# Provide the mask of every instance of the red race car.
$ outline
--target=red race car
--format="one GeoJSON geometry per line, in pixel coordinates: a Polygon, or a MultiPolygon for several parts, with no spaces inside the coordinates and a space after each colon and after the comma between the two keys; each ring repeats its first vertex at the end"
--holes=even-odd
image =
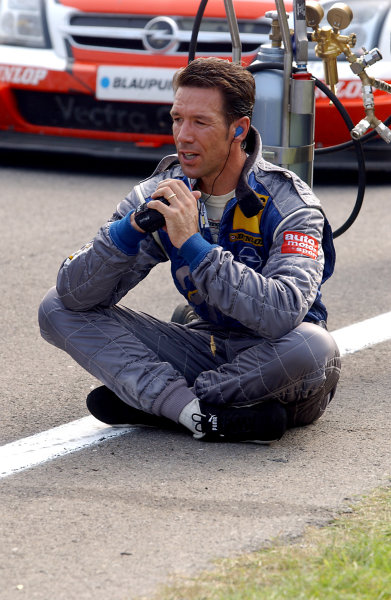
{"type": "MultiPolygon", "coordinates": [[[[34,149],[124,157],[157,159],[172,150],[171,123],[169,112],[172,96],[171,82],[174,71],[187,63],[193,25],[200,0],[153,0],[112,2],[105,0],[2,0],[0,4],[0,149],[34,149]]],[[[391,67],[390,44],[391,18],[390,0],[349,0],[354,16],[348,31],[355,31],[358,37],[357,52],[362,44],[368,49],[378,45],[384,59],[372,67],[375,76],[390,80],[391,67]]],[[[264,16],[267,11],[276,10],[274,1],[234,0],[242,47],[242,63],[248,65],[255,60],[261,44],[268,43],[271,20],[264,16]]],[[[231,39],[223,0],[208,0],[198,37],[196,56],[232,57],[231,39]]],[[[351,139],[337,111],[324,96],[318,95],[316,106],[316,147],[327,146],[351,139]]],[[[359,78],[352,73],[346,61],[338,61],[340,76],[337,93],[356,124],[364,115],[359,78]]],[[[391,95],[380,91],[375,93],[378,117],[383,120],[391,114],[391,95]]],[[[310,47],[309,71],[323,79],[323,64],[310,47]]],[[[326,2],[324,6],[326,15],[331,2],[326,2]]],[[[291,9],[293,4],[285,2],[286,10],[291,9]]]]}

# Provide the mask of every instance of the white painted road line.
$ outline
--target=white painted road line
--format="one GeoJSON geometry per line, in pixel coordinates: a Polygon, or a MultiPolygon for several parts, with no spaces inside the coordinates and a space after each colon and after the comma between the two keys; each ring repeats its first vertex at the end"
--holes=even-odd
{"type": "Polygon", "coordinates": [[[8,444],[0,447],[0,478],[37,465],[72,452],[78,451],[112,438],[131,432],[132,427],[120,427],[116,428],[110,427],[100,422],[91,415],[80,419],[8,444]]]}
{"type": "MultiPolygon", "coordinates": [[[[5,445],[0,448],[0,478],[35,466],[58,457],[92,446],[109,439],[130,433],[135,428],[115,428],[102,424],[93,417],[89,416],[5,445]]],[[[339,347],[342,356],[391,339],[391,312],[389,312],[338,330],[332,333],[339,347]]]]}
{"type": "Polygon", "coordinates": [[[391,339],[391,312],[390,312],[366,320],[340,329],[331,333],[336,341],[340,351],[341,356],[361,350],[365,348],[391,339]]]}

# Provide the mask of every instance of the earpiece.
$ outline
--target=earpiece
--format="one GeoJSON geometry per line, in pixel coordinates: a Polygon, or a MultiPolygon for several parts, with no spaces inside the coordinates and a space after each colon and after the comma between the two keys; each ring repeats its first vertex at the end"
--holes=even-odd
{"type": "Polygon", "coordinates": [[[234,138],[238,137],[241,133],[243,133],[244,130],[243,129],[241,126],[238,126],[235,131],[235,133],[234,138]]]}

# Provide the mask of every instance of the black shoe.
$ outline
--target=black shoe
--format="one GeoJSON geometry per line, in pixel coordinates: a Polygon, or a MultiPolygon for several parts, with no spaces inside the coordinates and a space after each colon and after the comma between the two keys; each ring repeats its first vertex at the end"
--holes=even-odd
{"type": "Polygon", "coordinates": [[[139,425],[149,426],[164,429],[170,429],[178,431],[189,431],[184,427],[164,417],[160,417],[134,408],[124,402],[113,392],[104,385],[95,389],[88,394],[86,401],[87,407],[90,413],[97,419],[109,425],[116,426],[139,425]]]}
{"type": "Polygon", "coordinates": [[[187,304],[179,304],[175,309],[171,317],[171,322],[183,325],[187,324],[196,319],[199,319],[199,316],[195,312],[191,306],[187,304]]]}
{"type": "Polygon", "coordinates": [[[277,401],[270,401],[253,406],[240,408],[223,406],[223,407],[207,404],[203,401],[199,401],[201,413],[193,415],[193,420],[197,423],[196,428],[198,432],[193,436],[206,441],[217,441],[240,442],[249,441],[259,443],[268,443],[280,439],[287,429],[287,413],[283,405],[277,401]]]}

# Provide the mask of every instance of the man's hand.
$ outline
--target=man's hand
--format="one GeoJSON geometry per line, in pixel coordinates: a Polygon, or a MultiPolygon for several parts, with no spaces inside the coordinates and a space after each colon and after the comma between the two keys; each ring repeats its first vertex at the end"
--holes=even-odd
{"type": "MultiPolygon", "coordinates": [[[[201,194],[199,191],[190,191],[182,180],[167,179],[159,183],[156,191],[150,196],[154,199],[148,203],[148,207],[155,209],[163,215],[166,223],[165,227],[171,242],[175,247],[180,248],[193,234],[198,232],[198,212],[197,201],[201,194]],[[158,199],[164,197],[170,205],[165,204],[158,199]]],[[[132,225],[141,232],[139,227],[132,220],[132,225]]]]}

